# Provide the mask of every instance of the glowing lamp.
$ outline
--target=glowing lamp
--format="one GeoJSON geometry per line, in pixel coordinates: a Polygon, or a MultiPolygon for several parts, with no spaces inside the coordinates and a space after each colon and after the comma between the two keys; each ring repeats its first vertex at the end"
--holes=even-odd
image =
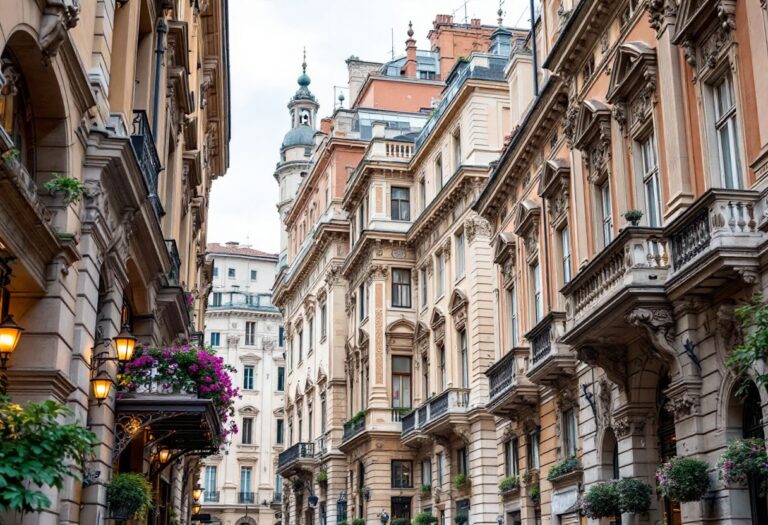
{"type": "Polygon", "coordinates": [[[201,509],[201,505],[196,503],[192,507],[192,511],[193,515],[197,515],[200,514],[201,509]]]}
{"type": "Polygon", "coordinates": [[[130,361],[133,355],[137,339],[128,331],[127,326],[124,326],[121,331],[113,340],[116,349],[118,361],[121,362],[125,362],[130,361]]]}
{"type": "Polygon", "coordinates": [[[171,451],[167,448],[163,448],[159,450],[158,456],[160,463],[165,464],[169,460],[171,455],[171,451]]]}
{"type": "Polygon", "coordinates": [[[20,339],[23,329],[14,321],[12,315],[7,315],[0,324],[0,354],[9,354],[14,351],[20,339]]]}
{"type": "Polygon", "coordinates": [[[198,484],[193,488],[192,493],[193,500],[198,501],[201,497],[203,493],[203,488],[198,484]]]}
{"type": "Polygon", "coordinates": [[[113,384],[112,380],[108,377],[104,375],[100,375],[92,379],[93,395],[96,400],[100,404],[107,399],[111,390],[113,384]]]}

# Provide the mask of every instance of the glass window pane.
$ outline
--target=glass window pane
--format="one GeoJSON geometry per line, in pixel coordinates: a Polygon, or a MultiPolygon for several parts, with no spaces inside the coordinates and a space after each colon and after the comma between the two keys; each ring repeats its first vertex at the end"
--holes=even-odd
{"type": "Polygon", "coordinates": [[[409,357],[393,357],[393,361],[392,364],[393,368],[393,372],[397,373],[401,373],[410,374],[411,370],[411,361],[409,357]]]}

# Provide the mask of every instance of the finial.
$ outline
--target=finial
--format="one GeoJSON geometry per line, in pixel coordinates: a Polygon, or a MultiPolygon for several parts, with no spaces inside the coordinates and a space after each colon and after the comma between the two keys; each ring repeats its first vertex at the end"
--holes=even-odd
{"type": "Polygon", "coordinates": [[[304,46],[303,51],[303,58],[302,67],[303,73],[306,73],[307,64],[306,61],[306,46],[304,46]]]}
{"type": "Polygon", "coordinates": [[[497,12],[498,16],[497,22],[500,27],[503,25],[503,11],[502,7],[503,3],[503,0],[499,0],[499,8],[497,12]]]}
{"type": "Polygon", "coordinates": [[[412,28],[412,21],[409,21],[407,34],[409,38],[412,38],[414,34],[414,32],[412,28]]]}

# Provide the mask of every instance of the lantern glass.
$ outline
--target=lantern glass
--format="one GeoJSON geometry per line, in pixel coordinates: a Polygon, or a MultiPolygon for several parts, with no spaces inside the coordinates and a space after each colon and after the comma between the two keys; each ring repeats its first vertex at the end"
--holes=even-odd
{"type": "Polygon", "coordinates": [[[198,515],[200,513],[201,507],[199,504],[194,504],[192,507],[192,512],[194,515],[198,515]]]}
{"type": "Polygon", "coordinates": [[[160,463],[165,463],[169,460],[171,453],[170,449],[164,448],[159,451],[158,455],[160,463]]]}
{"type": "Polygon", "coordinates": [[[192,495],[194,500],[196,501],[200,500],[201,497],[203,493],[203,488],[199,485],[197,485],[192,491],[192,495]]]}
{"type": "Polygon", "coordinates": [[[135,349],[136,339],[127,329],[127,327],[123,327],[121,331],[113,340],[116,349],[118,361],[121,362],[126,362],[131,360],[135,349]]]}
{"type": "Polygon", "coordinates": [[[20,326],[16,324],[11,315],[8,315],[0,324],[0,353],[8,354],[14,351],[20,339],[23,330],[20,326]]]}
{"type": "Polygon", "coordinates": [[[94,398],[100,402],[108,398],[112,385],[112,380],[108,378],[104,377],[97,377],[92,380],[94,398]]]}

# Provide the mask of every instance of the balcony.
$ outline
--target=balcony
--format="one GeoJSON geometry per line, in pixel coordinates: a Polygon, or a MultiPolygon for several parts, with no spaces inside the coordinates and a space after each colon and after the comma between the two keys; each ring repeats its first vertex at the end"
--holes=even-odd
{"type": "Polygon", "coordinates": [[[565,314],[561,312],[550,312],[530,331],[525,335],[530,343],[530,364],[526,374],[531,381],[536,384],[550,385],[556,383],[559,378],[574,375],[576,364],[576,356],[569,346],[562,344],[560,340],[565,330],[565,314]]]}
{"type": "MultiPolygon", "coordinates": [[[[668,273],[668,257],[666,244],[660,228],[636,227],[627,227],[601,252],[576,274],[572,280],[561,289],[567,304],[567,330],[562,336],[562,343],[576,347],[605,340],[622,341],[635,334],[627,330],[625,315],[633,309],[642,306],[658,306],[666,303],[665,281],[668,273]]],[[[547,353],[546,343],[543,338],[532,352],[541,360],[541,352],[547,353]]],[[[530,332],[531,338],[541,334],[535,329],[530,332]]]]}
{"type": "Polygon", "coordinates": [[[450,388],[426,402],[416,410],[404,416],[402,420],[401,441],[407,445],[418,444],[426,435],[445,436],[452,434],[456,429],[456,425],[467,425],[467,413],[469,406],[470,389],[460,388],[450,388]]]}
{"type": "Polygon", "coordinates": [[[150,203],[159,222],[163,215],[165,215],[157,193],[159,174],[161,167],[159,158],[146,111],[140,110],[135,110],[132,123],[131,142],[135,155],[146,184],[149,196],[150,203]]]}
{"type": "Polygon", "coordinates": [[[709,295],[720,286],[737,278],[748,284],[755,284],[759,275],[758,249],[766,239],[766,234],[758,229],[757,221],[763,214],[758,191],[713,189],[703,195],[664,231],[669,241],[672,266],[666,287],[672,301],[688,293],[709,295]]]}
{"type": "Polygon", "coordinates": [[[251,504],[255,503],[255,492],[238,492],[238,504],[251,504]]]}
{"type": "Polygon", "coordinates": [[[367,152],[365,160],[374,161],[402,162],[407,163],[413,155],[414,147],[413,143],[405,140],[383,139],[374,138],[371,142],[369,151],[367,152]]]}
{"type": "Polygon", "coordinates": [[[218,491],[205,491],[203,495],[203,502],[206,503],[215,503],[219,502],[220,498],[220,492],[218,491]]]}
{"type": "Polygon", "coordinates": [[[327,447],[326,436],[322,436],[315,440],[315,454],[318,459],[328,452],[327,447]]]}
{"type": "Polygon", "coordinates": [[[489,380],[490,391],[489,396],[488,411],[497,416],[511,416],[520,410],[534,406],[538,399],[538,387],[532,383],[525,375],[525,364],[529,356],[529,348],[515,348],[510,351],[490,367],[485,373],[489,380]]]}
{"type": "Polygon", "coordinates": [[[284,477],[289,477],[293,474],[299,471],[306,470],[315,463],[315,448],[313,443],[307,443],[301,442],[294,445],[279,454],[278,465],[278,473],[284,477]]]}
{"type": "Polygon", "coordinates": [[[172,239],[166,239],[165,242],[171,263],[171,267],[165,278],[167,286],[179,286],[180,281],[181,261],[177,246],[176,241],[172,239]]]}
{"type": "Polygon", "coordinates": [[[272,499],[270,504],[273,509],[280,509],[282,505],[283,499],[283,493],[281,492],[274,492],[273,495],[272,499]]]}
{"type": "Polygon", "coordinates": [[[365,417],[363,418],[346,422],[344,425],[342,441],[345,442],[349,440],[353,437],[364,431],[366,426],[365,417]]]}

